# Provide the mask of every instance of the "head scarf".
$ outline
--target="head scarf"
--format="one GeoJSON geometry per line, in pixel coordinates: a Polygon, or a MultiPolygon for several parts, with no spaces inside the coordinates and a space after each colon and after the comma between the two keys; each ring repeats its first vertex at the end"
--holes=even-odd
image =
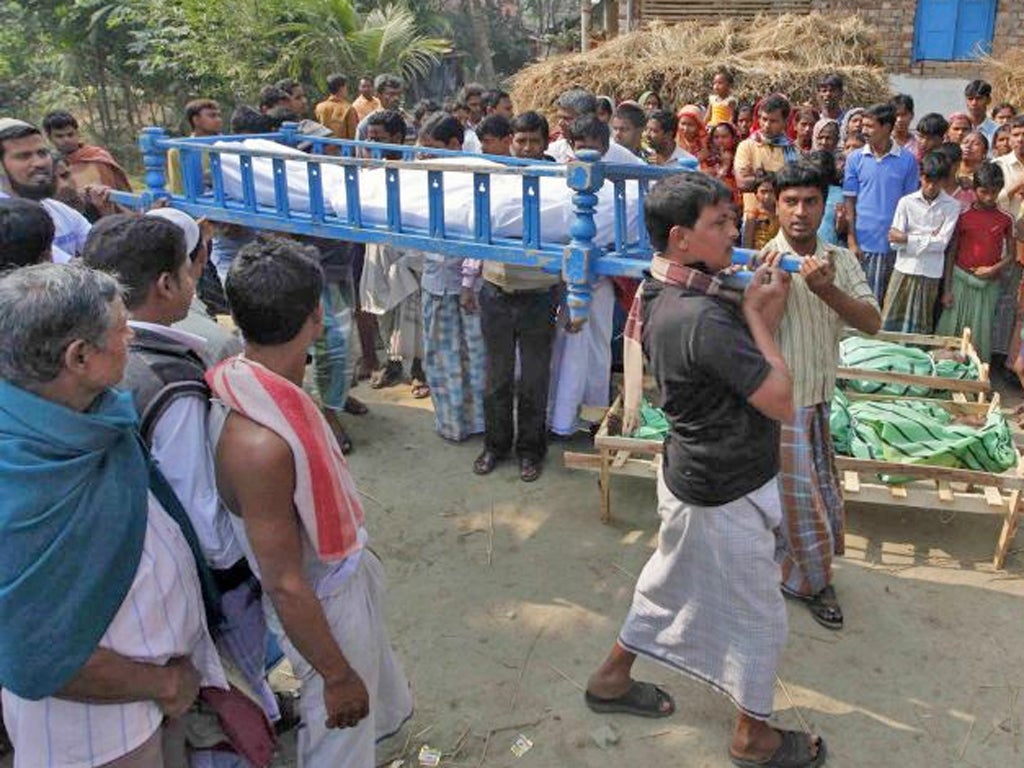
{"type": "Polygon", "coordinates": [[[679,128],[677,129],[676,142],[678,146],[696,156],[705,148],[707,140],[707,128],[704,122],[704,113],[699,106],[690,104],[681,108],[676,115],[679,122],[679,128]],[[693,146],[684,137],[681,129],[683,118],[693,119],[697,126],[697,136],[693,146]]]}
{"type": "MultiPolygon", "coordinates": [[[[832,124],[839,128],[839,124],[837,120],[831,118],[823,117],[814,125],[812,136],[812,148],[817,149],[818,140],[821,133],[828,125],[832,124]]],[[[837,144],[837,149],[840,147],[837,144]]]]}
{"type": "Polygon", "coordinates": [[[858,115],[862,115],[866,110],[860,107],[855,107],[846,111],[843,116],[840,131],[840,145],[844,145],[847,138],[850,122],[852,118],[858,115]]]}
{"type": "Polygon", "coordinates": [[[664,108],[664,101],[656,91],[649,90],[643,92],[637,100],[640,107],[646,110],[647,108],[645,102],[649,96],[655,96],[661,106],[658,108],[664,108]]]}

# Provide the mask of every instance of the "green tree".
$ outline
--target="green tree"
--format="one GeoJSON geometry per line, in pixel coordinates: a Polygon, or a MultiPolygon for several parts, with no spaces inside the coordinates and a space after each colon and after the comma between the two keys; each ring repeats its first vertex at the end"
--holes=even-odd
{"type": "Polygon", "coordinates": [[[288,38],[288,43],[280,50],[282,67],[290,73],[321,82],[333,71],[364,72],[372,74],[395,72],[409,78],[426,75],[429,70],[452,47],[448,40],[424,34],[414,13],[403,3],[387,4],[360,15],[350,0],[297,0],[290,5],[289,20],[278,25],[276,29],[288,38]]]}

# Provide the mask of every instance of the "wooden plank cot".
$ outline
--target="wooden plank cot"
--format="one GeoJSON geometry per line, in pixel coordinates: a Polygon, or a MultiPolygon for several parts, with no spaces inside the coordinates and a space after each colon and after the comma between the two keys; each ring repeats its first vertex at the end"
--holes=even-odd
{"type": "MultiPolygon", "coordinates": [[[[1007,473],[997,474],[969,470],[865,460],[838,456],[837,465],[846,503],[871,503],[902,508],[931,509],[943,512],[999,515],[1003,522],[993,557],[994,568],[1002,569],[1018,526],[1024,488],[1024,456],[1017,448],[1018,465],[1007,473]],[[885,484],[877,477],[881,473],[913,478],[902,484],[885,484]]],[[[845,392],[850,400],[891,401],[913,399],[935,404],[955,416],[984,416],[1001,405],[998,393],[985,402],[986,395],[991,392],[987,364],[982,363],[970,342],[970,330],[961,338],[879,333],[878,338],[934,348],[958,349],[975,362],[982,378],[976,381],[879,373],[867,370],[845,369],[847,378],[917,384],[952,392],[952,400],[845,392]]],[[[565,452],[564,461],[566,467],[598,472],[601,521],[606,524],[612,521],[611,484],[613,474],[655,479],[662,458],[663,444],[657,440],[644,440],[621,435],[623,400],[621,394],[603,416],[593,442],[598,453],[565,452]]],[[[647,388],[654,382],[645,378],[647,388]]]]}

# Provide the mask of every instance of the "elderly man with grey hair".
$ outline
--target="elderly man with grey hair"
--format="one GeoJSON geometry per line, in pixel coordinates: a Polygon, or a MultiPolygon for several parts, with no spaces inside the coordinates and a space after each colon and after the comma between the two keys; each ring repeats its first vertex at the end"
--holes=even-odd
{"type": "Polygon", "coordinates": [[[78,265],[40,264],[0,275],[0,488],[0,672],[4,718],[15,748],[15,768],[42,766],[102,766],[159,768],[165,765],[165,717],[170,721],[187,711],[201,686],[228,687],[207,627],[213,593],[196,567],[198,543],[184,512],[139,441],[137,419],[130,397],[111,388],[122,378],[131,332],[120,285],[114,278],[78,265]]]}

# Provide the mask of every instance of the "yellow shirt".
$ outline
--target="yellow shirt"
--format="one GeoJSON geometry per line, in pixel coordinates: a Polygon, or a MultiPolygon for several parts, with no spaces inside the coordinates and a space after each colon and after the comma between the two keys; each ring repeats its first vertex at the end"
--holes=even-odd
{"type": "Polygon", "coordinates": [[[353,101],[352,106],[355,110],[360,121],[370,114],[382,109],[382,103],[375,97],[367,99],[360,95],[353,101]]]}
{"type": "MultiPolygon", "coordinates": [[[[845,323],[836,312],[809,289],[801,276],[793,275],[784,314],[777,334],[782,354],[789,368],[793,381],[794,406],[801,408],[831,401],[835,387],[839,356],[839,344],[845,323]]],[[[814,256],[821,260],[830,260],[835,268],[835,287],[855,299],[870,302],[877,310],[878,306],[860,264],[849,250],[823,242],[819,237],[814,256]]],[[[763,250],[793,253],[793,249],[781,231],[763,250]]]]}
{"type": "MultiPolygon", "coordinates": [[[[738,172],[750,170],[756,171],[760,170],[774,172],[781,170],[785,164],[785,151],[783,147],[758,141],[753,138],[749,138],[740,142],[736,149],[734,160],[734,169],[738,172]]],[[[744,211],[748,213],[754,211],[757,207],[756,195],[752,192],[743,194],[744,211]]]]}
{"type": "Polygon", "coordinates": [[[360,118],[356,109],[346,100],[331,96],[317,104],[314,111],[316,121],[328,128],[336,138],[351,140],[355,138],[357,126],[360,118]]]}

